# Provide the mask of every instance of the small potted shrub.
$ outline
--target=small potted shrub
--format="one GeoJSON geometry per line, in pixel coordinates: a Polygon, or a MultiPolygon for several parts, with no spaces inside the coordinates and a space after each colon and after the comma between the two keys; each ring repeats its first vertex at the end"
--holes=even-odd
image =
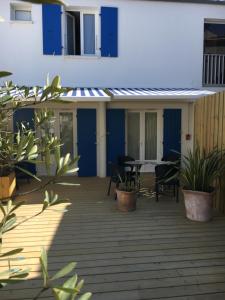
{"type": "Polygon", "coordinates": [[[195,221],[206,222],[212,219],[213,213],[213,199],[215,191],[215,184],[217,179],[221,177],[224,173],[225,169],[225,157],[224,152],[218,151],[216,148],[208,152],[200,150],[199,146],[197,146],[192,153],[190,150],[187,155],[183,157],[183,166],[179,172],[181,183],[183,187],[183,191],[186,213],[187,218],[195,221]]]}
{"type": "Polygon", "coordinates": [[[117,202],[117,206],[118,210],[125,212],[133,211],[136,210],[136,204],[137,196],[136,189],[133,185],[131,180],[126,176],[125,177],[124,181],[120,176],[120,182],[122,183],[121,187],[116,188],[117,202]]]}

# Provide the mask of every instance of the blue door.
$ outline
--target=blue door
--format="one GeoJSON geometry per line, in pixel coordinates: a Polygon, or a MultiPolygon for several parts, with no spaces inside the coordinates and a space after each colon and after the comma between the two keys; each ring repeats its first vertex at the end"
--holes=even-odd
{"type": "Polygon", "coordinates": [[[78,163],[79,169],[78,173],[80,177],[96,176],[97,172],[96,153],[96,109],[77,109],[77,131],[78,139],[77,137],[78,143],[78,153],[81,157],[78,163]]]}
{"type": "Polygon", "coordinates": [[[173,151],[175,151],[180,153],[181,151],[181,109],[165,109],[164,112],[164,131],[163,152],[163,156],[166,157],[173,155],[172,156],[176,155],[180,156],[173,151]]]}
{"type": "Polygon", "coordinates": [[[110,162],[115,163],[117,162],[117,157],[120,155],[125,155],[125,110],[123,109],[108,109],[107,112],[106,116],[107,138],[107,174],[109,177],[110,173],[110,162]]]}
{"type": "MultiPolygon", "coordinates": [[[[20,127],[22,123],[29,128],[33,130],[35,129],[34,122],[34,109],[32,108],[22,108],[24,109],[19,109],[14,112],[13,119],[13,126],[14,132],[17,132],[20,127]]],[[[33,174],[36,174],[36,166],[33,164],[24,162],[21,167],[25,168],[30,172],[33,174]]]]}

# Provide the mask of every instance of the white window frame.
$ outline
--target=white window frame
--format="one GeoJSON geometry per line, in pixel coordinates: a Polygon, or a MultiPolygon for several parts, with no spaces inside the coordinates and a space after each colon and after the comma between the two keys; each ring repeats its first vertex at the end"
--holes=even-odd
{"type": "Polygon", "coordinates": [[[10,18],[11,22],[26,23],[33,23],[32,18],[32,6],[28,4],[24,4],[12,3],[10,5],[10,18]],[[16,11],[29,11],[31,15],[31,20],[20,20],[16,19],[16,11]]]}
{"type": "Polygon", "coordinates": [[[65,45],[64,50],[64,56],[75,57],[99,57],[100,55],[100,27],[99,10],[98,8],[82,7],[76,7],[72,6],[72,7],[69,6],[64,9],[64,16],[63,20],[64,24],[64,32],[63,37],[64,39],[63,44],[65,45]],[[66,13],[71,12],[73,11],[80,12],[80,34],[81,50],[81,54],[79,55],[68,55],[67,52],[67,42],[66,17],[66,13]],[[84,37],[83,18],[84,14],[91,14],[95,15],[95,54],[85,54],[84,51],[84,37]]]}
{"type": "MultiPolygon", "coordinates": [[[[126,112],[126,153],[127,155],[128,145],[128,113],[130,113],[135,112],[140,113],[140,155],[139,159],[151,162],[155,162],[161,161],[163,154],[163,110],[159,109],[150,109],[136,110],[128,109],[126,112]],[[146,160],[145,157],[145,113],[147,113],[148,112],[157,113],[157,156],[156,160],[146,160]]],[[[142,166],[141,172],[154,172],[154,166],[150,164],[149,164],[142,166]]]]}

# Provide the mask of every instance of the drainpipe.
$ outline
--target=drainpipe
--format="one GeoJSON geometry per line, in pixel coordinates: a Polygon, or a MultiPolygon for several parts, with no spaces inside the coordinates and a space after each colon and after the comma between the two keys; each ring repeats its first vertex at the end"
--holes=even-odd
{"type": "Polygon", "coordinates": [[[99,103],[98,112],[99,132],[99,136],[98,134],[99,140],[99,151],[98,160],[99,172],[98,176],[102,178],[106,177],[106,104],[105,102],[101,102],[99,103]]]}

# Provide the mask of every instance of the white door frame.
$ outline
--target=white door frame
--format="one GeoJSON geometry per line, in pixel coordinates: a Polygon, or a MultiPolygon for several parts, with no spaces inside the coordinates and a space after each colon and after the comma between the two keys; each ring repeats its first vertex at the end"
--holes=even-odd
{"type": "MultiPolygon", "coordinates": [[[[153,162],[161,161],[163,154],[163,110],[155,109],[146,109],[142,110],[127,110],[126,113],[126,152],[127,154],[128,146],[128,136],[127,132],[128,128],[128,113],[131,112],[136,112],[140,113],[140,160],[145,160],[145,113],[150,112],[157,113],[157,156],[156,160],[150,160],[153,162]]],[[[154,172],[154,166],[150,164],[148,164],[144,166],[143,165],[141,171],[146,172],[154,172]]]]}
{"type": "MultiPolygon", "coordinates": [[[[77,113],[76,109],[49,109],[54,112],[54,116],[55,120],[53,128],[54,128],[54,135],[60,138],[60,125],[59,121],[60,119],[59,117],[60,113],[72,113],[73,115],[73,144],[74,156],[75,158],[78,154],[77,143],[77,116],[76,118],[77,113]]],[[[39,164],[37,168],[39,175],[43,175],[43,176],[47,175],[45,170],[45,166],[44,166],[41,164],[39,164]]],[[[54,171],[56,166],[53,165],[52,168],[52,174],[54,171]]],[[[37,134],[40,135],[40,133],[37,134]]],[[[53,160],[54,162],[54,157],[53,160]]],[[[70,174],[73,175],[75,174],[70,174]]]]}
{"type": "Polygon", "coordinates": [[[60,117],[60,113],[72,113],[73,117],[73,147],[74,156],[77,156],[78,151],[77,150],[77,119],[76,115],[77,115],[76,109],[70,110],[72,109],[57,109],[53,111],[55,112],[54,113],[56,118],[55,127],[55,132],[57,137],[60,138],[60,126],[59,119],[60,121],[59,115],[60,117]]]}

